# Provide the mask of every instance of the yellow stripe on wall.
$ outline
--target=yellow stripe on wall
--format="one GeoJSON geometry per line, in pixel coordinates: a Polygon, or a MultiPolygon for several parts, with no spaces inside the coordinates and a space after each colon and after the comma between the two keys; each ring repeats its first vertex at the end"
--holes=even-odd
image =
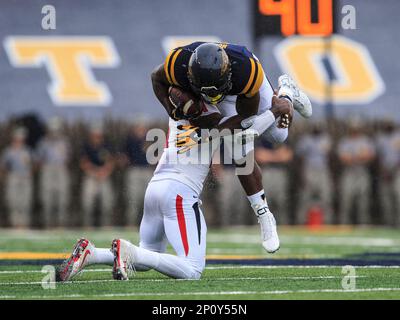
{"type": "Polygon", "coordinates": [[[61,253],[55,253],[35,252],[0,252],[0,260],[36,260],[57,259],[66,259],[71,254],[61,253]]]}

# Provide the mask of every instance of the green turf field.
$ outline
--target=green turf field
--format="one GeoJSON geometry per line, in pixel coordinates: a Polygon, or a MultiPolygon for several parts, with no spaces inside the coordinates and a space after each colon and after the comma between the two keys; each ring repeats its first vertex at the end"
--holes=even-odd
{"type": "Polygon", "coordinates": [[[55,289],[42,289],[41,280],[45,275],[41,271],[43,264],[56,264],[65,254],[69,253],[76,239],[82,236],[88,237],[99,247],[108,247],[114,237],[121,237],[136,242],[138,239],[137,230],[120,229],[91,231],[20,231],[0,230],[0,299],[180,299],[359,299],[400,299],[400,232],[393,229],[369,228],[334,228],[315,231],[298,228],[280,228],[281,248],[279,252],[273,255],[266,254],[259,243],[258,227],[242,227],[220,230],[210,230],[208,236],[207,267],[201,280],[195,281],[170,279],[153,271],[140,273],[126,282],[115,281],[111,279],[111,267],[99,265],[91,267],[72,282],[57,284],[55,289]],[[343,279],[346,274],[342,273],[342,265],[354,265],[355,274],[348,274],[349,278],[343,279]],[[354,281],[356,286],[351,289],[343,289],[342,282],[349,284],[354,281]]]}

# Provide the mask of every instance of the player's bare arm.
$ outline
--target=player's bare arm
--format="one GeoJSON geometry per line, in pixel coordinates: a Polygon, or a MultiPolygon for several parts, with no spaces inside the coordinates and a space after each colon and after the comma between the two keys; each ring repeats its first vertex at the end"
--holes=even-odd
{"type": "Polygon", "coordinates": [[[154,69],[151,75],[151,79],[154,93],[158,99],[165,109],[168,115],[175,120],[177,120],[180,118],[178,114],[179,110],[172,104],[169,98],[169,92],[170,84],[167,79],[164,69],[164,64],[161,64],[154,69]]]}
{"type": "Polygon", "coordinates": [[[244,118],[248,118],[249,117],[257,114],[258,113],[260,100],[260,96],[259,92],[256,92],[253,96],[239,95],[237,96],[236,105],[236,110],[238,114],[244,118]]]}

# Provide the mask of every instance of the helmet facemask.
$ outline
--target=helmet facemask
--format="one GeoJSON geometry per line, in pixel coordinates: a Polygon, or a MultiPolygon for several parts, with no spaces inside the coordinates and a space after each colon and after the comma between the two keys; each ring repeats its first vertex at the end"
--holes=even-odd
{"type": "MultiPolygon", "coordinates": [[[[202,97],[207,103],[216,104],[222,101],[231,89],[232,85],[231,77],[232,75],[231,71],[231,67],[229,59],[225,51],[221,47],[222,52],[221,57],[222,59],[221,64],[221,68],[218,70],[212,69],[209,73],[211,77],[204,79],[204,74],[198,76],[189,63],[188,71],[188,78],[192,89],[194,93],[202,97]],[[215,73],[218,71],[219,74],[215,73]]],[[[197,60],[195,56],[193,60],[197,60]]],[[[195,52],[193,55],[197,54],[195,52]]]]}

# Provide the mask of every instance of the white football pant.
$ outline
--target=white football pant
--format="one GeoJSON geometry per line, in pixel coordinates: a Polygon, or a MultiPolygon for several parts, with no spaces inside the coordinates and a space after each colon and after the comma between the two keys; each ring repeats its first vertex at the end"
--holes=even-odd
{"type": "Polygon", "coordinates": [[[140,228],[140,247],[136,253],[137,263],[136,268],[140,270],[151,268],[174,278],[199,279],[205,266],[206,246],[206,235],[207,229],[204,217],[199,206],[200,201],[196,192],[181,182],[173,180],[162,180],[158,181],[150,181],[145,194],[144,213],[140,228]],[[177,255],[165,254],[167,242],[170,243],[177,255]]]}

